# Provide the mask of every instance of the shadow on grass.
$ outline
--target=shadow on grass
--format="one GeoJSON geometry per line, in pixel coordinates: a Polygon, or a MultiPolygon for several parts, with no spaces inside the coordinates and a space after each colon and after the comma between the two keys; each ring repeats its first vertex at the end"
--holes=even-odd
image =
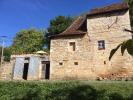
{"type": "Polygon", "coordinates": [[[107,94],[107,91],[105,90],[97,90],[91,86],[87,85],[82,85],[84,86],[79,86],[68,88],[62,89],[58,89],[51,92],[51,95],[50,93],[47,97],[46,95],[46,100],[133,100],[133,95],[129,96],[131,97],[126,98],[122,96],[123,95],[117,93],[113,93],[107,94]]]}
{"type": "Polygon", "coordinates": [[[36,89],[32,89],[29,91],[27,91],[26,95],[20,99],[16,99],[19,100],[133,100],[133,95],[129,96],[131,97],[126,98],[124,97],[120,94],[116,92],[117,93],[107,93],[107,90],[98,90],[91,86],[87,85],[77,85],[79,86],[65,87],[61,87],[50,89],[48,89],[50,90],[46,92],[48,93],[42,93],[40,92],[44,90],[40,90],[40,88],[36,89]]]}
{"type": "Polygon", "coordinates": [[[97,100],[101,99],[102,100],[103,97],[104,99],[105,90],[103,90],[99,91],[90,86],[86,85],[82,85],[84,86],[78,86],[69,88],[59,89],[52,91],[51,94],[48,95],[46,99],[47,100],[53,100],[51,99],[56,100],[97,100]]]}

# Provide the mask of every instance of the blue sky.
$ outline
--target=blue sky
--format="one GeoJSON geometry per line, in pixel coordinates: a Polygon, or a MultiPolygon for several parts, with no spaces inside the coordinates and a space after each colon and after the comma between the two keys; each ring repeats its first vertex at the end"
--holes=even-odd
{"type": "Polygon", "coordinates": [[[24,29],[32,28],[33,27],[42,29],[46,29],[49,25],[49,21],[55,17],[59,15],[72,16],[76,16],[81,14],[85,12],[90,12],[88,11],[92,8],[99,7],[115,3],[121,2],[121,0],[0,0],[0,36],[6,35],[7,37],[6,45],[10,45],[12,41],[12,39],[19,30],[24,29]]]}

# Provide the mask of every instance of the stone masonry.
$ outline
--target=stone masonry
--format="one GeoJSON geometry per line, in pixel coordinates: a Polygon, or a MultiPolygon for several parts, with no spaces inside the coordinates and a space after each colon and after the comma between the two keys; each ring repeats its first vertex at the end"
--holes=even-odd
{"type": "MultiPolygon", "coordinates": [[[[126,52],[125,52],[124,56],[122,56],[120,50],[116,52],[111,61],[109,61],[109,59],[110,51],[125,40],[132,38],[131,33],[124,31],[125,27],[127,29],[131,29],[130,22],[129,14],[129,10],[122,7],[119,11],[118,9],[119,7],[123,5],[124,4],[119,4],[115,6],[118,7],[116,11],[110,9],[104,12],[96,14],[90,13],[89,15],[85,16],[85,19],[81,26],[87,29],[87,30],[82,32],[85,34],[80,34],[77,32],[77,28],[71,28],[76,25],[71,25],[65,32],[58,35],[54,37],[53,36],[51,40],[50,57],[50,63],[51,71],[50,78],[53,79],[72,79],[87,80],[100,78],[105,79],[115,79],[128,77],[132,77],[133,75],[133,57],[131,56],[126,52]],[[102,41],[100,40],[104,40],[105,44],[105,49],[99,50],[98,47],[98,41],[102,41]],[[75,50],[71,50],[70,42],[71,43],[75,43],[75,50]],[[70,33],[70,29],[72,30],[70,33]],[[86,25],[83,24],[86,23],[86,25]]],[[[84,17],[80,17],[72,24],[78,23],[76,21],[77,21],[83,18],[84,17]]],[[[110,8],[114,5],[108,7],[110,7],[110,8]]]]}

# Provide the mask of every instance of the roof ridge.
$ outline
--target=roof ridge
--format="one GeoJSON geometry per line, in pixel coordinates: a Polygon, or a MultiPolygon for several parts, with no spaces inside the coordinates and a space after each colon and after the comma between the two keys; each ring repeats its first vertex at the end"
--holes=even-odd
{"type": "Polygon", "coordinates": [[[94,8],[90,10],[101,9],[113,6],[123,5],[127,5],[128,7],[128,3],[120,2],[122,3],[117,3],[109,4],[105,6],[94,8]]]}
{"type": "Polygon", "coordinates": [[[86,14],[89,15],[95,15],[107,13],[111,12],[109,13],[123,10],[125,10],[129,9],[129,7],[128,3],[121,2],[123,3],[116,3],[102,7],[96,8],[90,10],[90,13],[86,14]]]}

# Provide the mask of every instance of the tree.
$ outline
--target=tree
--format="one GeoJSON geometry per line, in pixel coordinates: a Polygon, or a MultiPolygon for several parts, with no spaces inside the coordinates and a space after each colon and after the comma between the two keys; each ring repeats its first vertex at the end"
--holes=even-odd
{"type": "Polygon", "coordinates": [[[133,0],[123,0],[129,4],[130,15],[131,19],[131,24],[133,27],[133,0]]]}
{"type": "MultiPolygon", "coordinates": [[[[4,52],[3,57],[4,55],[4,61],[8,61],[6,62],[10,61],[11,52],[11,48],[10,47],[6,47],[5,49],[4,47],[4,52]]],[[[1,59],[1,53],[2,47],[0,47],[0,59],[1,59]]],[[[0,61],[1,61],[1,60],[0,60],[0,61]]]]}
{"type": "Polygon", "coordinates": [[[69,26],[71,26],[69,25],[73,22],[73,18],[71,17],[60,16],[56,17],[50,21],[50,25],[48,29],[49,36],[50,35],[54,35],[58,34],[62,32],[69,26]]]}
{"type": "Polygon", "coordinates": [[[35,52],[39,50],[43,50],[43,49],[45,42],[45,32],[40,30],[34,29],[30,29],[26,30],[22,30],[16,34],[16,36],[13,41],[12,48],[12,53],[15,54],[30,53],[31,53],[35,52]]]}

